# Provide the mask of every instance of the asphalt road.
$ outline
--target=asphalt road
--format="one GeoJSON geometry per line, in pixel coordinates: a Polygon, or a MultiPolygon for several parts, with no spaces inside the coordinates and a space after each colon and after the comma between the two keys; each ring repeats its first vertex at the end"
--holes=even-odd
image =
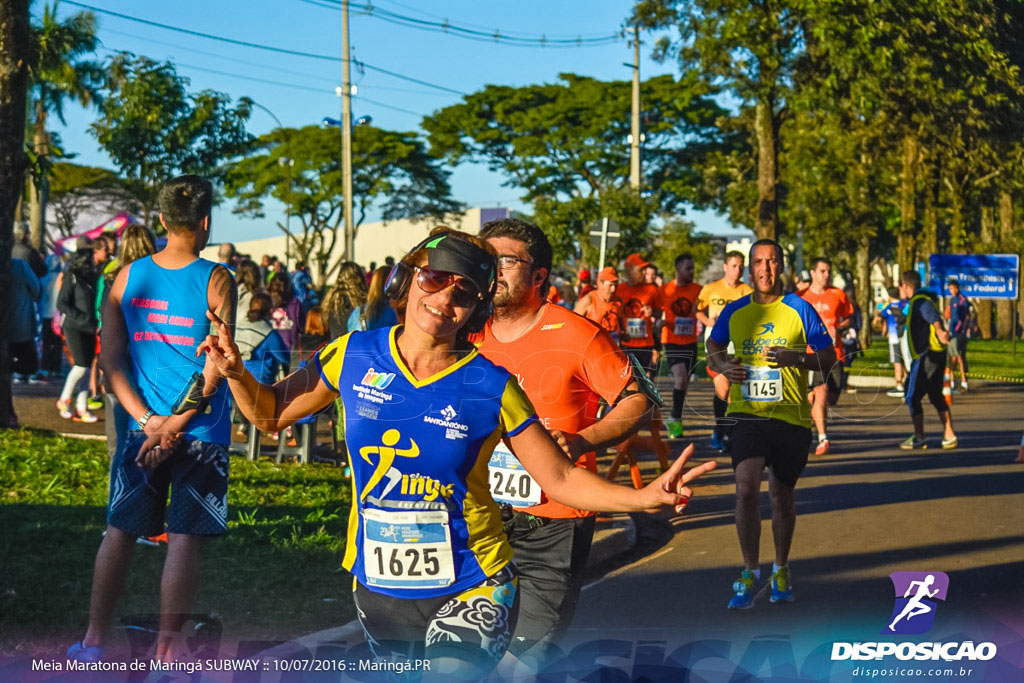
{"type": "MultiPolygon", "coordinates": [[[[906,406],[870,388],[842,396],[828,429],[834,452],[821,458],[812,456],[797,488],[797,526],[790,561],[797,600],[791,604],[771,605],[765,592],[748,612],[725,609],[742,564],[734,525],[732,471],[728,458],[719,456],[720,468],[707,477],[683,518],[652,517],[640,520],[650,542],[642,556],[587,585],[564,649],[577,652],[574,668],[581,675],[592,660],[632,678],[676,680],[677,669],[663,663],[667,653],[677,652],[673,664],[701,658],[694,675],[705,680],[788,678],[801,674],[814,679],[841,680],[857,662],[828,662],[828,648],[834,640],[879,641],[893,609],[894,589],[888,574],[897,571],[941,571],[949,575],[950,587],[927,639],[991,640],[1001,647],[996,661],[1011,668],[1007,679],[993,661],[984,680],[1024,680],[1024,465],[1014,463],[1024,427],[1024,385],[979,385],[970,394],[956,395],[952,414],[961,445],[955,451],[940,450],[938,421],[927,402],[926,427],[933,441],[930,450],[900,451],[897,444],[911,433],[906,406]]],[[[710,383],[702,381],[688,397],[688,436],[697,434],[698,457],[714,457],[706,445],[706,420],[689,408],[710,405],[710,383]]],[[[761,553],[763,577],[770,572],[773,550],[766,481],[760,501],[763,519],[761,553]]]]}

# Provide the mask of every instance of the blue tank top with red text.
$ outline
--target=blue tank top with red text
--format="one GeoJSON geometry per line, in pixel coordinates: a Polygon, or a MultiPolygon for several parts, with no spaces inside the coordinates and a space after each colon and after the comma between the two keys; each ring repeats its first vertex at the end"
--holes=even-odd
{"type": "MultiPolygon", "coordinates": [[[[173,404],[194,373],[202,371],[206,356],[196,357],[195,350],[209,332],[208,309],[208,284],[216,263],[200,258],[179,269],[165,269],[156,264],[150,255],[132,263],[121,302],[121,309],[125,320],[134,381],[141,397],[157,415],[170,415],[173,404]]],[[[205,413],[195,416],[189,421],[185,433],[187,439],[224,444],[230,443],[230,394],[225,382],[221,382],[205,413]]]]}

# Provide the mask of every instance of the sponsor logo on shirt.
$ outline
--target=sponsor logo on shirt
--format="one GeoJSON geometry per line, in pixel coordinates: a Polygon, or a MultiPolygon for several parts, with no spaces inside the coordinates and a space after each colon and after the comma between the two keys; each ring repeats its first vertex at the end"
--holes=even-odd
{"type": "MultiPolygon", "coordinates": [[[[371,366],[366,373],[359,384],[354,384],[352,388],[358,398],[372,403],[379,404],[389,402],[394,398],[391,393],[382,391],[395,379],[395,373],[378,373],[371,366]]],[[[371,415],[360,412],[364,417],[376,417],[376,415],[371,415]]]]}
{"type": "Polygon", "coordinates": [[[381,389],[385,388],[395,379],[395,373],[378,373],[371,366],[361,381],[361,384],[381,389]]]}
{"type": "Polygon", "coordinates": [[[753,338],[744,339],[742,345],[742,354],[745,356],[752,356],[759,355],[767,349],[775,346],[786,347],[788,343],[788,338],[780,336],[776,334],[774,322],[760,323],[760,328],[756,333],[753,338]]]}
{"type": "Polygon", "coordinates": [[[445,428],[445,438],[451,440],[455,440],[467,438],[469,429],[468,425],[457,421],[458,413],[450,403],[446,407],[437,413],[440,417],[433,415],[427,415],[422,419],[425,423],[445,428]]]}

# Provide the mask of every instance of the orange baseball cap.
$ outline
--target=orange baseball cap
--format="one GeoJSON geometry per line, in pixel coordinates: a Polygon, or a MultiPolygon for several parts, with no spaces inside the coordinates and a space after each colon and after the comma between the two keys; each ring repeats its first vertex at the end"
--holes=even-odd
{"type": "Polygon", "coordinates": [[[651,265],[650,262],[639,253],[633,253],[626,257],[625,264],[628,267],[636,267],[643,268],[651,265]]]}
{"type": "Polygon", "coordinates": [[[600,281],[612,281],[617,282],[619,281],[619,277],[614,267],[610,266],[605,266],[600,272],[598,279],[600,281]]]}

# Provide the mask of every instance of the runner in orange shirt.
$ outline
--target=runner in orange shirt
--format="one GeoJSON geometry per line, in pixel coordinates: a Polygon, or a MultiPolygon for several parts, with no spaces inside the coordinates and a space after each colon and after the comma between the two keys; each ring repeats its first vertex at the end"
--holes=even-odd
{"type": "Polygon", "coordinates": [[[619,278],[613,266],[605,266],[598,276],[598,284],[596,289],[581,297],[573,311],[595,322],[608,332],[617,344],[620,339],[622,324],[622,300],[616,294],[619,283],[619,278]]]}
{"type": "Polygon", "coordinates": [[[840,394],[844,356],[841,332],[850,326],[853,307],[844,291],[831,285],[831,263],[828,258],[818,257],[813,260],[811,266],[811,285],[798,294],[811,304],[820,316],[835,344],[837,361],[826,375],[812,371],[809,378],[811,413],[819,439],[814,455],[823,456],[831,450],[826,430],[826,420],[827,406],[835,405],[840,394]]]}
{"type": "Polygon", "coordinates": [[[693,282],[694,272],[694,261],[691,254],[685,253],[675,257],[675,279],[662,286],[660,293],[664,316],[664,324],[661,329],[663,352],[673,376],[673,394],[671,418],[666,424],[671,438],[681,438],[683,434],[681,416],[690,377],[697,360],[696,312],[698,299],[702,288],[693,282]]]}
{"type": "MultiPolygon", "coordinates": [[[[550,244],[540,228],[517,219],[504,219],[487,223],[479,234],[497,250],[499,267],[493,319],[486,325],[478,348],[485,357],[516,375],[545,427],[576,463],[596,472],[596,450],[620,442],[638,429],[652,402],[641,392],[627,358],[604,330],[579,315],[543,300],[552,257],[550,244]],[[601,397],[612,407],[599,422],[596,417],[601,397]]],[[[575,609],[594,530],[594,514],[549,501],[512,454],[498,445],[490,464],[492,496],[504,506],[507,533],[519,571],[520,613],[508,653],[535,666],[543,666],[558,649],[553,647],[568,626],[575,609]]]]}
{"type": "Polygon", "coordinates": [[[634,355],[653,380],[657,366],[654,331],[654,321],[661,316],[660,294],[657,285],[645,282],[644,269],[652,265],[637,252],[628,256],[625,261],[627,282],[619,285],[617,293],[623,304],[623,333],[620,343],[624,350],[634,355]]]}
{"type": "MultiPolygon", "coordinates": [[[[723,278],[703,287],[699,296],[697,306],[697,318],[708,330],[712,329],[719,315],[726,305],[751,293],[754,289],[741,280],[743,273],[745,257],[740,251],[731,251],[726,254],[724,266],[725,273],[723,278]]],[[[728,399],[730,387],[728,378],[712,370],[709,363],[707,371],[714,381],[715,393],[713,404],[715,419],[715,425],[710,444],[713,449],[725,451],[727,438],[724,419],[729,403],[728,399]]],[[[735,355],[735,349],[729,349],[729,355],[735,355]]]]}

